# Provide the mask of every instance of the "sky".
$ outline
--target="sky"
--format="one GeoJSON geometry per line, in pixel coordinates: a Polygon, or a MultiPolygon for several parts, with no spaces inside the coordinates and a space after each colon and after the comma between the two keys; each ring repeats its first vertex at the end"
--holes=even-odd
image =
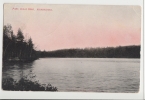
{"type": "Polygon", "coordinates": [[[31,37],[33,42],[34,43],[37,50],[46,50],[48,51],[60,49],[79,48],[86,48],[107,47],[111,47],[131,45],[140,45],[141,43],[141,10],[140,6],[122,6],[116,5],[118,6],[110,5],[57,5],[37,4],[5,4],[4,7],[4,25],[11,24],[15,35],[16,34],[17,34],[18,29],[20,28],[27,40],[30,36],[31,37]],[[29,7],[29,9],[34,9],[32,10],[28,10],[29,7]],[[42,9],[44,10],[39,10],[42,9]]]}

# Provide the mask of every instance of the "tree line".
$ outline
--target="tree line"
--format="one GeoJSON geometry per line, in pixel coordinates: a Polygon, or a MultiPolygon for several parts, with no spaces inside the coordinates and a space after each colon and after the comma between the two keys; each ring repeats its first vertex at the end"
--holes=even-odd
{"type": "Polygon", "coordinates": [[[63,58],[68,57],[76,58],[74,57],[83,58],[140,58],[140,47],[138,44],[137,46],[133,45],[131,46],[122,46],[114,47],[98,48],[93,48],[77,49],[65,49],[53,51],[37,51],[37,53],[38,53],[40,57],[65,57],[63,58]]]}
{"type": "Polygon", "coordinates": [[[32,40],[31,38],[27,39],[25,38],[21,29],[19,28],[16,35],[13,33],[12,26],[9,24],[5,25],[4,24],[3,31],[3,59],[4,61],[11,60],[34,60],[40,57],[69,57],[76,58],[74,57],[83,58],[140,58],[140,45],[122,46],[114,47],[96,48],[91,48],[79,49],[81,48],[73,49],[64,49],[52,51],[37,51],[34,49],[34,45],[32,40]]]}
{"type": "Polygon", "coordinates": [[[4,61],[9,60],[33,60],[37,58],[37,56],[36,52],[34,48],[34,45],[31,38],[27,39],[26,40],[21,29],[19,28],[17,32],[17,34],[16,36],[13,32],[12,26],[9,24],[5,25],[4,24],[3,31],[3,59],[4,61]]]}

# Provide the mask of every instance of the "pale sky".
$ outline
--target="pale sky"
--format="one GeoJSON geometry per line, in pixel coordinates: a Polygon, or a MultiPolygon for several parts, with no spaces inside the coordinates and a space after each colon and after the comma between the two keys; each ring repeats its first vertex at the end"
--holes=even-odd
{"type": "Polygon", "coordinates": [[[4,7],[4,25],[8,24],[8,23],[12,25],[13,30],[16,35],[17,31],[20,27],[24,34],[24,36],[31,37],[33,41],[33,42],[37,48],[37,50],[50,50],[63,49],[74,48],[103,47],[133,45],[140,45],[141,41],[141,10],[140,6],[111,6],[85,5],[56,5],[24,4],[5,4],[4,7]],[[33,8],[35,9],[31,11],[29,10],[15,10],[12,8],[33,8]],[[41,11],[36,9],[50,9],[53,11],[41,11]]]}

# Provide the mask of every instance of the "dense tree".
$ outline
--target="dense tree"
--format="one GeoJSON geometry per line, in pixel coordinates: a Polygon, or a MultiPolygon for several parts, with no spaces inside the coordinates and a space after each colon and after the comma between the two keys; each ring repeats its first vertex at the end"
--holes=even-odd
{"type": "Polygon", "coordinates": [[[94,48],[78,49],[65,49],[53,51],[37,51],[37,53],[38,53],[40,57],[71,57],[75,58],[73,57],[88,58],[140,58],[140,46],[118,46],[120,47],[115,47],[99,48],[94,48]]]}
{"type": "Polygon", "coordinates": [[[19,41],[23,42],[24,41],[24,37],[22,32],[20,28],[18,29],[17,38],[16,36],[17,41],[19,41]]]}
{"type": "Polygon", "coordinates": [[[18,35],[14,35],[13,33],[12,26],[9,24],[8,24],[4,26],[3,31],[3,60],[32,60],[37,58],[36,51],[34,49],[34,45],[31,38],[29,39],[27,40],[29,41],[25,41],[24,42],[25,38],[21,29],[19,27],[17,34],[18,35]]]}
{"type": "Polygon", "coordinates": [[[11,51],[11,46],[13,43],[13,41],[12,41],[14,37],[13,34],[12,27],[9,23],[8,25],[4,26],[3,31],[3,55],[4,57],[8,57],[10,55],[7,53],[11,51]]]}

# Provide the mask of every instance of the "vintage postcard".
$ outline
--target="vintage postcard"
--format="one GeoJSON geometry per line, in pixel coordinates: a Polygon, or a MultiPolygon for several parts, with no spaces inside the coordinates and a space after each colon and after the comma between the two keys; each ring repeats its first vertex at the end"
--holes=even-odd
{"type": "Polygon", "coordinates": [[[29,4],[9,3],[5,3],[4,6],[3,34],[2,69],[2,91],[38,91],[69,92],[114,93],[138,93],[140,90],[140,80],[141,36],[141,7],[137,5],[92,5],[70,4],[29,4]]]}

